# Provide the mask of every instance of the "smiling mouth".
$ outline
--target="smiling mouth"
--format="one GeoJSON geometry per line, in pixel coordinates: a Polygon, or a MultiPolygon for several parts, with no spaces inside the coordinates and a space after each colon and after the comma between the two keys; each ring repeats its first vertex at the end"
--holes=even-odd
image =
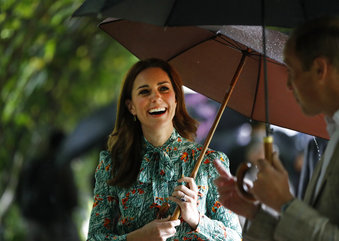
{"type": "Polygon", "coordinates": [[[160,115],[165,113],[167,109],[163,107],[159,108],[155,108],[150,110],[149,113],[149,114],[154,115],[160,115]]]}

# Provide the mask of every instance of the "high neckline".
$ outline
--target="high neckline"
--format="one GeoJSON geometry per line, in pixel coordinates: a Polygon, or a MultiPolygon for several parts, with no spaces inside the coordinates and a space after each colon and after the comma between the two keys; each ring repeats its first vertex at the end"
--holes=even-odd
{"type": "Polygon", "coordinates": [[[144,137],[143,136],[145,148],[147,150],[152,150],[156,149],[160,150],[164,150],[169,146],[175,141],[177,141],[177,137],[178,139],[179,135],[175,128],[174,127],[172,134],[171,135],[163,145],[157,147],[153,145],[144,137]]]}

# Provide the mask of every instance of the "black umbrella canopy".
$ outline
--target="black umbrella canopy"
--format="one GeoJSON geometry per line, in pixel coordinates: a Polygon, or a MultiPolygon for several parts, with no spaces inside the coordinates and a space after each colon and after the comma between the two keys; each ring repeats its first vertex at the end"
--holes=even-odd
{"type": "Polygon", "coordinates": [[[116,103],[115,101],[98,109],[93,112],[79,122],[76,127],[73,131],[65,140],[61,146],[60,151],[58,156],[58,160],[59,164],[63,164],[83,154],[89,150],[94,146],[99,145],[104,145],[107,140],[109,135],[112,131],[114,126],[116,113],[116,103]]]}
{"type": "Polygon", "coordinates": [[[85,1],[73,14],[73,16],[87,16],[100,14],[104,9],[109,8],[122,1],[123,0],[97,0],[93,1],[85,1]]]}
{"type": "Polygon", "coordinates": [[[75,12],[73,16],[78,16],[95,15],[99,14],[105,17],[110,17],[119,18],[158,25],[172,26],[195,25],[263,25],[263,11],[265,14],[265,24],[269,26],[289,27],[294,27],[306,20],[325,15],[339,15],[339,5],[337,0],[265,0],[231,0],[164,0],[86,0],[75,12]]]}
{"type": "MultiPolygon", "coordinates": [[[[202,26],[200,27],[215,33],[220,36],[226,36],[245,46],[246,46],[259,53],[260,54],[264,54],[263,46],[262,41],[262,32],[263,30],[261,26],[230,25],[221,26],[215,25],[208,25],[206,26],[202,26]]],[[[283,64],[283,49],[288,37],[286,34],[277,31],[266,29],[265,34],[266,38],[265,55],[271,59],[283,64]]]]}

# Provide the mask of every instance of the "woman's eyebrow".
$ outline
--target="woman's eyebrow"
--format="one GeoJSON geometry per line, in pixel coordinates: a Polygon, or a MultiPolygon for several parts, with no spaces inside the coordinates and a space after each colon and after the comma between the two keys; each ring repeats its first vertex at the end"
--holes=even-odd
{"type": "Polygon", "coordinates": [[[158,85],[167,84],[165,83],[170,83],[170,82],[166,80],[166,81],[159,82],[158,85]]]}
{"type": "Polygon", "coordinates": [[[140,86],[136,89],[139,89],[144,88],[149,86],[147,84],[145,85],[140,86]]]}
{"type": "MultiPolygon", "coordinates": [[[[147,84],[143,85],[142,85],[138,87],[137,86],[137,90],[143,88],[149,87],[149,85],[147,84]]],[[[164,81],[157,83],[157,85],[160,85],[170,83],[169,81],[164,81]]]]}

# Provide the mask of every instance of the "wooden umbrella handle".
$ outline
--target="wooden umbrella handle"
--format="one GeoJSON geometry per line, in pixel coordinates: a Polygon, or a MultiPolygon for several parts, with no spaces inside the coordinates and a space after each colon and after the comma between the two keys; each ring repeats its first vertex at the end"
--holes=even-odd
{"type": "Polygon", "coordinates": [[[265,136],[263,142],[264,140],[264,145],[265,159],[269,161],[270,164],[272,164],[273,158],[273,137],[271,136],[265,136]]]}
{"type": "Polygon", "coordinates": [[[179,218],[180,214],[180,207],[177,205],[170,219],[170,221],[177,220],[179,218]]]}
{"type": "MultiPolygon", "coordinates": [[[[222,104],[220,107],[216,117],[212,126],[210,129],[199,157],[192,172],[191,173],[190,177],[195,178],[198,172],[199,168],[207,150],[211,140],[219,122],[224,111],[227,105],[231,95],[237,82],[242,71],[245,63],[246,55],[247,57],[246,52],[243,52],[243,54],[240,60],[239,64],[233,77],[230,84],[229,89],[226,93],[222,104]]],[[[175,220],[179,218],[180,214],[180,208],[178,205],[170,219],[171,220],[175,220]]],[[[250,52],[250,50],[247,51],[250,52]]]]}

